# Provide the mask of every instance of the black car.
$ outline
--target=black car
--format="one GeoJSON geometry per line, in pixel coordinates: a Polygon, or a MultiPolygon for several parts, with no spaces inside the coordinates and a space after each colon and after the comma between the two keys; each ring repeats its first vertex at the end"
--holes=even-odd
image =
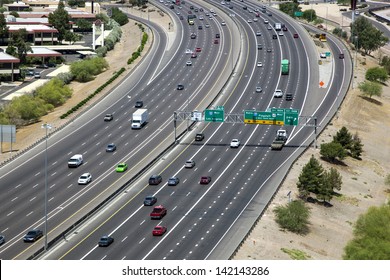
{"type": "Polygon", "coordinates": [[[161,183],[162,179],[163,178],[159,175],[152,175],[149,179],[149,185],[159,185],[157,184],[161,183]]]}
{"type": "Polygon", "coordinates": [[[43,232],[41,230],[37,229],[33,229],[33,230],[28,231],[26,235],[24,236],[23,241],[26,242],[33,242],[37,240],[42,237],[43,237],[43,232]]]}
{"type": "Polygon", "coordinates": [[[277,35],[275,34],[273,34],[272,37],[272,39],[277,39],[277,35]]]}
{"type": "Polygon", "coordinates": [[[204,138],[204,134],[202,133],[197,133],[195,136],[195,141],[202,141],[204,138]]]}
{"type": "Polygon", "coordinates": [[[4,244],[5,242],[5,237],[2,235],[0,235],[0,245],[4,244]]]}
{"type": "Polygon", "coordinates": [[[217,32],[215,37],[217,38],[220,38],[220,34],[218,33],[217,32]]]}
{"type": "Polygon", "coordinates": [[[194,33],[193,32],[190,36],[191,39],[196,39],[196,34],[194,33]]]}
{"type": "Polygon", "coordinates": [[[184,85],[180,84],[178,85],[177,86],[177,90],[183,90],[184,89],[184,85]]]}
{"type": "Polygon", "coordinates": [[[106,152],[114,152],[116,149],[116,145],[112,143],[108,144],[106,148],[106,152]]]}
{"type": "Polygon", "coordinates": [[[135,106],[135,108],[142,108],[143,106],[143,101],[136,101],[135,106]]]}
{"type": "Polygon", "coordinates": [[[44,69],[48,69],[50,67],[46,64],[39,64],[41,65],[37,65],[36,68],[44,69]]]}
{"type": "Polygon", "coordinates": [[[144,200],[144,206],[150,206],[154,205],[157,201],[157,198],[154,196],[146,196],[144,200]]]}
{"type": "Polygon", "coordinates": [[[110,236],[106,235],[102,236],[98,242],[98,246],[101,247],[106,247],[110,245],[110,244],[114,242],[114,238],[110,236]]]}
{"type": "Polygon", "coordinates": [[[293,94],[291,93],[286,93],[285,98],[286,101],[290,101],[293,100],[293,94]]]}

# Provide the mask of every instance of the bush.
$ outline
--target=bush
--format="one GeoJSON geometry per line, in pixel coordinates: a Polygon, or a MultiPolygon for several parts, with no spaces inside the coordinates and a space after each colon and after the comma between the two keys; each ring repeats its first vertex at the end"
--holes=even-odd
{"type": "Polygon", "coordinates": [[[308,232],[309,219],[310,215],[310,211],[301,200],[297,200],[289,203],[285,206],[279,206],[275,208],[274,212],[276,215],[276,221],[279,225],[282,228],[295,233],[304,234],[308,232]]]}

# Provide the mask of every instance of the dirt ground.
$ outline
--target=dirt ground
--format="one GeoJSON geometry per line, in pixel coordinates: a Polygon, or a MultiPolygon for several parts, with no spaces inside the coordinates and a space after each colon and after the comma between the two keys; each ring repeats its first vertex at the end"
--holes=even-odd
{"type": "MultiPolygon", "coordinates": [[[[346,126],[351,133],[357,133],[362,140],[364,150],[361,161],[348,158],[344,160],[345,166],[336,166],[343,179],[343,185],[340,192],[342,196],[331,201],[334,207],[326,208],[320,205],[308,204],[311,210],[310,231],[307,235],[301,236],[280,230],[274,219],[273,209],[277,206],[286,204],[288,199],[286,195],[291,190],[291,199],[296,198],[297,192],[296,183],[303,166],[307,163],[312,154],[319,159],[319,149],[310,148],[293,166],[272,202],[260,221],[235,255],[234,259],[252,259],[277,260],[292,259],[282,249],[299,250],[305,254],[307,259],[326,260],[342,260],[343,248],[352,237],[352,227],[358,216],[366,211],[368,207],[381,204],[389,199],[389,189],[384,184],[384,177],[390,172],[388,162],[390,146],[390,90],[387,85],[383,90],[383,95],[371,102],[362,97],[358,90],[354,89],[349,92],[337,116],[319,137],[317,145],[331,141],[332,137],[342,126],[346,126]]],[[[123,27],[122,41],[106,57],[111,69],[96,77],[94,81],[84,84],[72,83],[73,97],[65,104],[42,118],[41,122],[17,130],[17,143],[13,145],[14,152],[25,148],[44,136],[45,131],[40,126],[45,122],[52,124],[54,128],[59,126],[66,121],[58,117],[94,91],[97,85],[101,85],[111,77],[113,73],[123,67],[127,69],[123,75],[127,74],[135,64],[130,66],[126,63],[131,54],[139,45],[140,31],[133,20],[123,27]]],[[[364,74],[366,69],[377,64],[379,54],[382,50],[371,57],[357,56],[357,72],[355,84],[364,80],[364,74]]],[[[169,17],[162,16],[155,12],[150,12],[150,19],[168,26],[169,17]]],[[[10,153],[2,153],[0,157],[0,162],[10,157],[10,153]]],[[[332,165],[320,160],[325,169],[329,169],[332,165]]],[[[330,8],[327,12],[333,16],[338,13],[330,8]]],[[[3,144],[3,151],[9,150],[9,146],[3,144]]],[[[96,97],[100,97],[110,89],[110,87],[96,97]]],[[[331,19],[336,21],[341,19],[336,17],[331,19]]],[[[322,9],[319,5],[317,15],[322,9]]]]}

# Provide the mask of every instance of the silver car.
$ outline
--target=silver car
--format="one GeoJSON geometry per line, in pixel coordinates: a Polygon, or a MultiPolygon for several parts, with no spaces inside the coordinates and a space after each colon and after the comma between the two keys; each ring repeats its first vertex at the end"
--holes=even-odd
{"type": "Polygon", "coordinates": [[[185,163],[184,167],[187,168],[193,168],[195,165],[195,161],[193,160],[187,160],[185,163]]]}

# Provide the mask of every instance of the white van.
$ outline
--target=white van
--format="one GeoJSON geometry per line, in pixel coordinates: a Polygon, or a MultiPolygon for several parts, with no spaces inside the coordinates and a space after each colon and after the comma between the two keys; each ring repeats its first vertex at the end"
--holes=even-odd
{"type": "Polygon", "coordinates": [[[83,158],[81,154],[77,154],[73,156],[68,160],[68,167],[76,167],[80,166],[83,162],[83,158]]]}

